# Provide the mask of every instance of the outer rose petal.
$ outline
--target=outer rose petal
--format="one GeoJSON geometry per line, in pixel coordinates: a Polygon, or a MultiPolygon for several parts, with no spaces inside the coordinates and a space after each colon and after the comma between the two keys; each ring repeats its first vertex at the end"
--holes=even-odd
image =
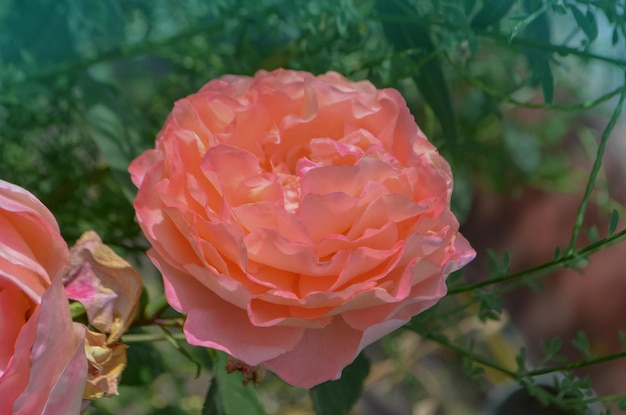
{"type": "Polygon", "coordinates": [[[31,194],[23,189],[0,180],[0,309],[0,414],[15,415],[50,414],[78,414],[81,408],[82,392],[85,383],[87,363],[84,351],[84,327],[72,322],[61,276],[69,263],[69,252],[52,214],[31,194]]]}
{"type": "MultiPolygon", "coordinates": [[[[67,301],[62,282],[58,277],[43,296],[41,305],[30,319],[16,343],[17,359],[22,360],[20,354],[30,349],[30,374],[27,385],[13,405],[13,415],[52,414],[78,414],[82,403],[82,393],[87,375],[87,362],[84,352],[84,342],[85,330],[84,326],[72,322],[67,301]],[[36,335],[31,349],[28,345],[32,334],[36,335]]],[[[14,366],[16,371],[23,371],[20,367],[14,366]]]]}
{"type": "Polygon", "coordinates": [[[299,387],[309,388],[326,381],[339,378],[344,367],[351,363],[356,357],[362,348],[360,344],[363,333],[350,327],[340,318],[335,318],[331,324],[321,329],[306,331],[302,339],[293,350],[266,362],[267,367],[276,373],[289,384],[299,387]]]}
{"type": "Polygon", "coordinates": [[[184,331],[189,343],[196,345],[201,345],[221,350],[234,356],[239,356],[241,360],[251,365],[255,365],[284,353],[296,346],[302,337],[304,330],[296,327],[276,327],[266,328],[253,326],[250,322],[245,311],[220,298],[193,279],[183,278],[180,272],[170,267],[166,262],[162,261],[153,254],[151,258],[164,275],[165,292],[169,302],[180,311],[187,313],[184,331]]]}
{"type": "Polygon", "coordinates": [[[279,69],[271,72],[259,71],[254,77],[228,76],[209,82],[199,92],[178,101],[157,138],[155,149],[143,154],[128,168],[139,191],[134,204],[138,221],[152,246],[149,255],[163,275],[167,299],[174,308],[186,314],[185,335],[190,343],[219,349],[250,365],[265,364],[291,385],[309,387],[337,377],[362,349],[437,302],[446,292],[445,277],[474,258],[475,253],[458,232],[458,223],[449,207],[453,182],[450,167],[421,132],[398,90],[378,90],[368,81],[354,83],[333,72],[318,76],[303,72],[279,69]]]}
{"type": "Polygon", "coordinates": [[[23,189],[10,183],[0,180],[0,243],[0,269],[5,277],[17,285],[35,301],[39,302],[41,296],[50,283],[65,267],[68,262],[68,250],[67,245],[60,234],[57,222],[49,211],[35,196],[23,189]]]}

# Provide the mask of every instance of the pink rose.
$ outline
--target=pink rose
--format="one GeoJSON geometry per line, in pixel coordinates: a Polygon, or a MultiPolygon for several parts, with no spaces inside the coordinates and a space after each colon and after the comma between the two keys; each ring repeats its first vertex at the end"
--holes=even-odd
{"type": "Polygon", "coordinates": [[[197,93],[178,101],[158,137],[155,149],[144,152],[128,168],[139,189],[135,204],[138,221],[152,246],[149,256],[163,274],[167,298],[174,308],[187,314],[184,331],[189,343],[220,349],[250,365],[263,364],[293,386],[309,387],[340,376],[342,371],[364,347],[406,323],[413,316],[432,306],[446,293],[445,276],[469,262],[476,254],[458,231],[458,222],[448,207],[453,182],[449,165],[420,131],[400,94],[394,89],[377,90],[370,82],[352,83],[333,71],[317,77],[305,72],[278,70],[271,72],[259,71],[254,77],[228,76],[210,82],[197,93]]]}
{"type": "Polygon", "coordinates": [[[69,250],[60,234],[55,219],[45,206],[30,193],[19,187],[0,180],[0,414],[25,415],[45,414],[50,415],[70,415],[79,413],[87,374],[87,362],[84,349],[85,327],[72,322],[61,275],[69,263],[69,250]]]}

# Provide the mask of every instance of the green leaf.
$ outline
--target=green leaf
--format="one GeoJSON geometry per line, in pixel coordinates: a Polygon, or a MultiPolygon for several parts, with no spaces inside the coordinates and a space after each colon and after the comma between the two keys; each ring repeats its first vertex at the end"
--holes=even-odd
{"type": "Polygon", "coordinates": [[[617,210],[613,209],[610,217],[608,229],[608,236],[610,236],[614,234],[617,228],[619,221],[619,214],[617,210]]]}
{"type": "Polygon", "coordinates": [[[486,0],[482,8],[477,13],[472,20],[470,25],[474,28],[484,28],[496,24],[508,13],[515,2],[515,0],[486,0]]]}
{"type": "Polygon", "coordinates": [[[310,390],[310,394],[316,414],[321,415],[346,415],[358,399],[361,393],[363,382],[369,372],[369,362],[361,353],[353,362],[343,370],[342,376],[339,380],[326,382],[315,387],[310,390]]]}
{"type": "Polygon", "coordinates": [[[265,412],[259,400],[253,385],[249,384],[244,386],[242,374],[238,371],[228,374],[225,369],[228,357],[224,352],[216,352],[213,367],[213,378],[205,399],[202,415],[263,415],[265,412]]]}
{"type": "Polygon", "coordinates": [[[564,356],[558,354],[562,346],[562,341],[560,337],[553,337],[550,342],[543,341],[541,345],[543,351],[544,357],[540,365],[543,365],[549,362],[563,362],[568,359],[564,356]]]}
{"type": "Polygon", "coordinates": [[[623,330],[619,330],[618,333],[619,338],[623,351],[626,351],[626,334],[623,330]]]}
{"type": "Polygon", "coordinates": [[[589,9],[585,15],[576,6],[572,5],[570,9],[578,25],[583,31],[587,37],[590,42],[594,40],[598,34],[598,29],[595,17],[589,9]]]}
{"type": "Polygon", "coordinates": [[[562,345],[562,341],[560,337],[553,337],[550,342],[551,343],[542,342],[542,347],[543,351],[546,356],[552,356],[556,354],[560,349],[562,345]]]}
{"type": "Polygon", "coordinates": [[[590,263],[590,261],[587,256],[575,255],[575,257],[566,264],[569,268],[576,270],[580,270],[586,266],[590,263]]]}
{"type": "Polygon", "coordinates": [[[524,375],[527,371],[526,364],[526,355],[527,355],[525,347],[521,347],[519,351],[519,353],[515,358],[517,365],[517,373],[520,377],[524,375]]]}
{"type": "Polygon", "coordinates": [[[553,260],[556,260],[560,258],[561,254],[561,247],[557,246],[556,245],[553,257],[553,260]]]}
{"type": "Polygon", "coordinates": [[[132,343],[127,350],[127,366],[124,370],[121,380],[121,384],[125,385],[138,386],[149,385],[162,373],[166,370],[164,366],[161,353],[155,348],[153,343],[141,343],[132,343]]]}
{"type": "Polygon", "coordinates": [[[548,61],[546,61],[543,70],[541,81],[542,90],[544,98],[544,103],[552,103],[554,95],[554,81],[551,69],[548,61]]]}
{"type": "Polygon", "coordinates": [[[588,10],[585,16],[588,23],[588,30],[584,32],[586,33],[588,37],[590,42],[596,39],[598,35],[598,28],[596,20],[594,13],[591,12],[591,10],[588,10]]]}
{"type": "Polygon", "coordinates": [[[72,318],[73,319],[75,319],[85,314],[86,312],[85,308],[84,307],[80,302],[74,301],[70,303],[70,310],[72,318]]]}
{"type": "Polygon", "coordinates": [[[596,243],[599,239],[599,231],[596,225],[589,227],[585,232],[587,237],[591,243],[596,243]]]}
{"type": "Polygon", "coordinates": [[[583,331],[578,331],[576,338],[572,339],[571,344],[588,358],[594,358],[595,356],[591,351],[589,341],[586,335],[583,331]]]}

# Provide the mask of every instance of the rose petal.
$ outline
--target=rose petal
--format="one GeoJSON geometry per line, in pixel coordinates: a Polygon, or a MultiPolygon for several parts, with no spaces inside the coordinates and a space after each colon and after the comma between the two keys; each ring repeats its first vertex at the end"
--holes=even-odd
{"type": "Polygon", "coordinates": [[[85,331],[84,326],[72,322],[61,279],[56,279],[43,296],[40,308],[31,317],[25,327],[24,336],[20,335],[16,344],[16,351],[27,350],[22,348],[32,334],[31,330],[35,329],[35,337],[30,354],[30,374],[27,385],[13,405],[13,415],[28,415],[37,413],[56,414],[63,414],[79,413],[82,401],[82,392],[87,374],[87,362],[84,352],[84,341],[85,331]],[[66,334],[59,339],[59,334],[66,334]],[[76,393],[77,387],[81,393],[76,393]]]}
{"type": "Polygon", "coordinates": [[[128,328],[134,318],[141,293],[142,281],[137,271],[128,263],[107,246],[103,244],[99,236],[93,230],[84,233],[70,251],[71,265],[69,270],[64,279],[67,294],[70,299],[80,302],[85,308],[89,319],[89,323],[103,333],[109,333],[109,342],[114,344],[128,328]]]}
{"type": "Polygon", "coordinates": [[[181,306],[180,310],[188,315],[184,327],[185,334],[190,344],[214,348],[230,354],[251,365],[256,365],[266,360],[271,359],[293,348],[301,339],[304,329],[295,327],[256,327],[251,324],[245,311],[223,300],[219,297],[196,281],[191,279],[169,278],[176,273],[167,263],[160,263],[160,267],[164,277],[165,291],[170,304],[181,306]]]}
{"type": "Polygon", "coordinates": [[[362,336],[362,332],[354,329],[348,325],[340,318],[335,318],[332,323],[321,329],[306,330],[303,337],[294,349],[273,359],[267,361],[265,365],[281,377],[286,382],[296,387],[309,388],[326,381],[340,378],[343,369],[354,360],[360,351],[360,343],[362,336]]]}

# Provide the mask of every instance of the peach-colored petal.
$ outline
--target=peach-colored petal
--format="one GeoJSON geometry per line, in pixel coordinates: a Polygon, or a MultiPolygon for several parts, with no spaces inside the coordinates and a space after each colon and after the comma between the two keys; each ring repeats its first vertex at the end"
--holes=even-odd
{"type": "Polygon", "coordinates": [[[326,381],[339,378],[344,367],[351,363],[356,357],[360,351],[361,332],[350,327],[340,318],[335,318],[333,322],[322,329],[306,330],[301,340],[293,350],[265,362],[266,366],[277,374],[288,383],[296,387],[309,388],[326,381]]]}
{"type": "Polygon", "coordinates": [[[275,357],[293,348],[299,341],[303,334],[304,329],[296,327],[276,327],[270,328],[256,327],[251,324],[247,316],[246,310],[241,309],[225,301],[193,279],[169,278],[173,273],[168,264],[162,263],[160,267],[164,277],[165,291],[168,299],[172,305],[180,306],[180,311],[187,314],[184,330],[188,341],[192,344],[215,348],[226,352],[251,365],[256,365],[264,361],[275,357]]]}
{"type": "Polygon", "coordinates": [[[26,415],[42,413],[53,414],[64,413],[68,414],[79,413],[87,372],[87,362],[84,352],[85,327],[72,322],[66,297],[61,280],[57,278],[43,296],[40,308],[30,319],[36,323],[36,336],[30,350],[30,374],[27,385],[13,405],[13,414],[26,415]]]}
{"type": "Polygon", "coordinates": [[[82,343],[84,336],[84,327],[72,322],[61,276],[67,268],[69,260],[68,248],[60,233],[55,219],[42,203],[27,191],[15,185],[0,180],[0,279],[0,380],[0,413],[10,415],[47,414],[51,415],[79,413],[86,374],[86,360],[82,343]]]}
{"type": "Polygon", "coordinates": [[[16,340],[28,320],[28,316],[32,314],[36,304],[16,285],[0,278],[0,304],[3,304],[0,308],[0,333],[2,333],[2,340],[0,343],[0,379],[5,373],[14,357],[14,349],[16,340]]]}

